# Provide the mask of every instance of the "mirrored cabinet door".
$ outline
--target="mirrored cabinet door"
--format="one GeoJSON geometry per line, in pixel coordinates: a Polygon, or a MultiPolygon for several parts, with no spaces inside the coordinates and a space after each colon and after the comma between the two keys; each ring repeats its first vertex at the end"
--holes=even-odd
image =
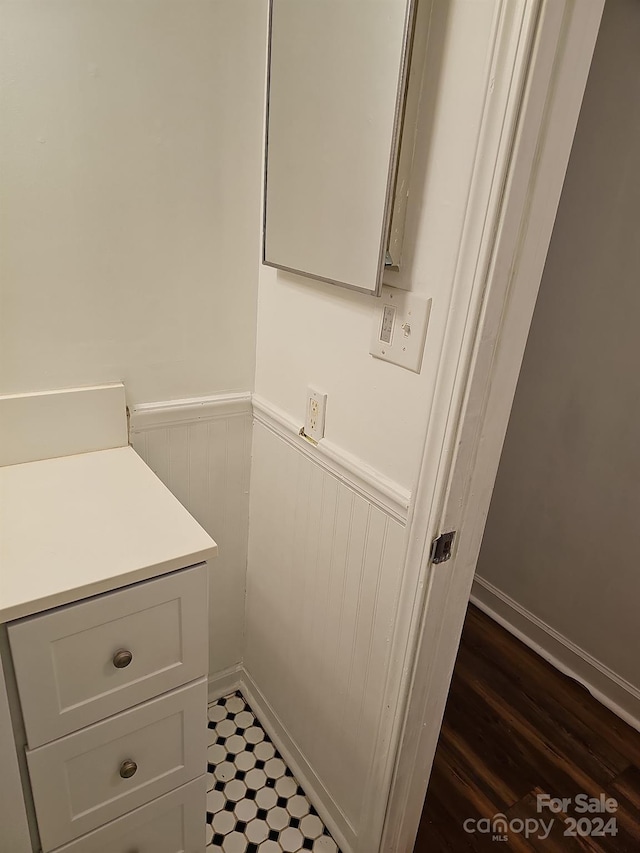
{"type": "Polygon", "coordinates": [[[265,175],[265,209],[263,259],[265,264],[367,292],[379,292],[387,252],[414,11],[414,0],[271,0],[271,15],[265,175]]]}

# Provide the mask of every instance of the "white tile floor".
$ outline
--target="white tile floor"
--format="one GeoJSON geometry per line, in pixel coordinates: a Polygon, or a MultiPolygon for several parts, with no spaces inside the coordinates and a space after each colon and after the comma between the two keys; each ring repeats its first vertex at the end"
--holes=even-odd
{"type": "Polygon", "coordinates": [[[207,853],[220,850],[226,853],[292,853],[309,850],[319,853],[341,853],[296,780],[240,693],[235,692],[209,705],[208,785],[207,804],[207,853]]]}

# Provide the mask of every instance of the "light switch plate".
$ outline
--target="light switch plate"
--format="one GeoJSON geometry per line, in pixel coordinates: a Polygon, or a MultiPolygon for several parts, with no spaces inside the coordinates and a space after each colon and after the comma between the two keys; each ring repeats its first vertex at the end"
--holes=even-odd
{"type": "Polygon", "coordinates": [[[432,299],[426,299],[413,293],[383,285],[381,297],[375,309],[370,350],[370,354],[376,358],[384,360],[418,373],[421,368],[432,299]]]}

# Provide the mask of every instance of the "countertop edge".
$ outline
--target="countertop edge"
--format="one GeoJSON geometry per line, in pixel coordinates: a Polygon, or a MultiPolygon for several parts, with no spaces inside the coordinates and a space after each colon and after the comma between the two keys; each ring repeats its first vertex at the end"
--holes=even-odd
{"type": "Polygon", "coordinates": [[[114,591],[133,584],[158,577],[199,564],[211,561],[219,551],[216,544],[214,547],[191,552],[159,563],[137,568],[57,592],[53,594],[10,605],[0,609],[0,624],[4,624],[62,606],[70,604],[101,594],[114,591]]]}

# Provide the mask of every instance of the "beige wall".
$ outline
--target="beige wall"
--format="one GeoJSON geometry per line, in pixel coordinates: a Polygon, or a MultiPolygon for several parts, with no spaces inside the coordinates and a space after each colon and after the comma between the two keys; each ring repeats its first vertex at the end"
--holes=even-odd
{"type": "Polygon", "coordinates": [[[130,403],[139,403],[251,388],[254,374],[256,297],[259,256],[261,160],[266,4],[260,0],[36,0],[23,2],[1,1],[0,6],[0,283],[0,394],[124,379],[130,403]]]}
{"type": "Polygon", "coordinates": [[[640,4],[635,0],[608,0],[592,67],[504,449],[477,574],[634,686],[640,687],[640,621],[637,610],[640,599],[640,449],[638,440],[640,413],[640,4]]]}

